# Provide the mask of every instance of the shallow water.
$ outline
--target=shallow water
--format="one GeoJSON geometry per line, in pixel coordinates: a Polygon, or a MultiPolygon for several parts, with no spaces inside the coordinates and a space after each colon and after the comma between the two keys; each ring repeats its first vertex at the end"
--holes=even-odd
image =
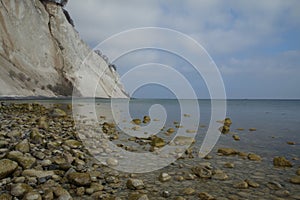
{"type": "MultiPolygon", "coordinates": [[[[211,112],[223,109],[219,107],[223,102],[217,102],[214,108],[211,108],[212,102],[208,100],[160,100],[146,99],[114,100],[112,105],[111,100],[103,99],[96,99],[94,103],[93,99],[80,99],[73,104],[73,115],[77,122],[77,128],[84,130],[86,135],[90,133],[89,123],[99,126],[106,121],[113,122],[116,118],[120,133],[118,139],[113,140],[113,144],[122,144],[132,148],[129,152],[142,153],[149,152],[149,145],[140,145],[128,139],[134,136],[145,137],[156,134],[169,143],[178,134],[196,137],[196,143],[192,146],[194,158],[175,159],[176,154],[172,154],[173,158],[168,157],[163,154],[159,156],[166,161],[170,158],[170,163],[163,165],[159,165],[159,159],[144,157],[144,160],[139,160],[137,156],[135,160],[129,159],[118,150],[115,150],[120,163],[135,164],[137,168],[140,166],[149,167],[148,172],[135,175],[144,181],[146,189],[142,192],[148,194],[149,199],[157,199],[161,198],[162,191],[170,191],[171,197],[183,196],[187,199],[197,199],[197,194],[186,196],[182,194],[182,189],[189,187],[193,188],[198,192],[207,192],[218,198],[237,199],[275,199],[279,197],[285,199],[300,199],[299,185],[291,184],[288,179],[295,175],[295,171],[300,167],[300,112],[300,100],[227,100],[225,116],[230,117],[232,121],[230,134],[219,134],[218,128],[223,125],[214,121],[225,119],[221,118],[211,120],[211,112]],[[177,175],[185,176],[190,168],[204,162],[208,162],[216,169],[222,169],[230,178],[224,181],[199,179],[179,181],[174,180],[177,175]],[[213,127],[213,131],[218,134],[217,143],[209,154],[214,158],[208,160],[198,157],[198,153],[209,126],[210,122],[219,126],[213,127]],[[262,161],[258,162],[237,156],[221,156],[217,154],[217,150],[222,147],[229,147],[241,152],[258,154],[262,157],[262,161]],[[274,168],[272,161],[275,156],[284,156],[293,163],[294,167],[290,169],[280,169],[274,168]],[[233,184],[237,181],[247,179],[253,180],[260,184],[259,188],[243,190],[239,189],[233,189],[233,184]],[[135,126],[130,120],[136,118],[142,119],[146,114],[151,116],[151,126],[142,123],[137,130],[132,130],[135,126]],[[161,172],[167,172],[173,177],[172,181],[164,183],[158,181],[158,177],[161,172]],[[274,190],[269,187],[270,182],[280,183],[283,188],[274,190]],[[228,162],[232,163],[236,166],[232,169],[224,168],[224,164],[228,162]],[[178,131],[169,135],[165,134],[166,130],[171,127],[178,131]],[[240,136],[240,141],[235,141],[232,137],[233,133],[240,136]],[[197,134],[186,133],[186,129],[197,130],[197,134]],[[174,122],[179,122],[182,128],[176,128],[174,122]],[[198,108],[199,110],[200,118],[196,116],[198,108]],[[249,131],[249,128],[256,128],[256,131],[249,131]],[[293,141],[294,145],[286,144],[293,141]],[[287,189],[289,195],[284,194],[287,189]],[[199,107],[194,107],[197,103],[199,107]]],[[[43,105],[58,104],[69,104],[73,102],[69,99],[53,100],[46,99],[38,101],[43,105]]],[[[127,198],[129,192],[121,187],[115,195],[127,198]]],[[[37,102],[36,100],[18,100],[19,103],[26,103],[37,102]]],[[[106,151],[102,156],[108,156],[106,151]]],[[[104,149],[108,147],[97,146],[104,149]]],[[[101,140],[100,135],[97,139],[101,140]]]]}

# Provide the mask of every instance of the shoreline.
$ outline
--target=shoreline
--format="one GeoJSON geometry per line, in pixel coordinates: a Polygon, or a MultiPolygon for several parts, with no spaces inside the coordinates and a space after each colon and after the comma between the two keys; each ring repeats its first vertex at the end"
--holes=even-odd
{"type": "MultiPolygon", "coordinates": [[[[299,166],[287,167],[275,167],[269,162],[270,158],[250,159],[248,151],[244,153],[237,150],[230,153],[219,150],[222,148],[215,149],[204,159],[199,159],[192,148],[190,152],[184,153],[177,161],[166,167],[156,171],[141,174],[120,172],[99,163],[94,159],[82,144],[74,127],[74,122],[70,114],[72,108],[65,104],[51,105],[46,106],[35,103],[24,103],[24,104],[8,102],[0,105],[0,153],[0,162],[5,164],[6,168],[0,170],[0,184],[1,188],[0,197],[9,199],[13,197],[28,199],[35,197],[46,199],[127,199],[133,200],[138,199],[213,199],[224,200],[247,199],[300,199],[299,185],[291,182],[292,177],[299,177],[299,166]]],[[[130,146],[130,142],[124,142],[123,145],[130,146]]],[[[118,143],[122,140],[115,139],[118,143]]],[[[222,135],[223,138],[229,135],[222,135]]]]}

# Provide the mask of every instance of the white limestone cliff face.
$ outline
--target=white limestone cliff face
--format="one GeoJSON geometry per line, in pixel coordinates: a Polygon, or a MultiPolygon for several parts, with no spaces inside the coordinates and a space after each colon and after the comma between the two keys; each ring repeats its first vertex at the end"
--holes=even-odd
{"type": "Polygon", "coordinates": [[[67,20],[60,5],[50,2],[43,3],[39,0],[0,0],[0,96],[46,96],[50,97],[61,96],[71,96],[73,87],[79,96],[89,97],[93,96],[107,98],[111,97],[116,98],[127,98],[123,86],[118,80],[119,76],[102,58],[95,53],[81,40],[79,35],[71,24],[67,20]],[[88,62],[84,64],[82,62],[89,56],[88,62]]]}

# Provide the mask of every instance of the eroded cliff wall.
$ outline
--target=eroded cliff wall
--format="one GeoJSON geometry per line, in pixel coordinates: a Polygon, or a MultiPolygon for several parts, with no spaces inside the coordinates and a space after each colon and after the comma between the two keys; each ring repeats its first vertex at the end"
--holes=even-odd
{"type": "Polygon", "coordinates": [[[74,28],[68,21],[61,6],[52,2],[36,0],[0,0],[0,96],[68,96],[72,95],[73,87],[79,95],[89,97],[93,94],[97,97],[104,97],[127,98],[123,86],[119,81],[119,76],[113,69],[108,67],[107,63],[99,56],[95,53],[81,40],[79,35],[74,28]],[[82,64],[89,54],[88,64],[82,64]],[[83,87],[84,84],[92,84],[91,87],[83,87]],[[97,83],[97,87],[94,87],[95,83],[97,83]]]}

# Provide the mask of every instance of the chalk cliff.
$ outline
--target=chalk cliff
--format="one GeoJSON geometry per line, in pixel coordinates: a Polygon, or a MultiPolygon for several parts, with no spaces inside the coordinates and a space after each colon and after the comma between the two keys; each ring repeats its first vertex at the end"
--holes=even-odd
{"type": "Polygon", "coordinates": [[[90,96],[94,93],[96,97],[115,98],[127,98],[123,86],[119,81],[119,77],[116,71],[108,65],[104,59],[95,53],[81,40],[79,35],[72,25],[61,5],[50,1],[32,0],[0,0],[0,96],[46,96],[50,97],[61,96],[72,96],[73,87],[79,96],[90,96]],[[91,85],[97,83],[97,87],[87,87],[89,80],[91,85]],[[88,55],[88,63],[82,64],[88,55]]]}

